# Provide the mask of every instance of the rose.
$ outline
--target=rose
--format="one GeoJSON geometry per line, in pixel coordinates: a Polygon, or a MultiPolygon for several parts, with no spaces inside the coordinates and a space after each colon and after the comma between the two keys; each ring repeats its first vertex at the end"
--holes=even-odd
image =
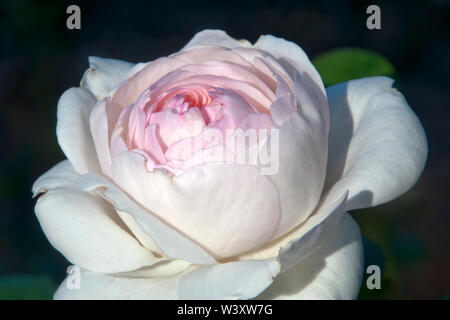
{"type": "Polygon", "coordinates": [[[71,289],[63,281],[54,298],[222,299],[237,298],[356,298],[362,275],[362,245],[358,226],[346,211],[377,205],[396,198],[414,184],[423,169],[428,151],[423,128],[403,97],[386,77],[365,78],[335,85],[325,90],[320,77],[301,48],[291,42],[271,36],[263,36],[253,45],[246,41],[232,39],[222,31],[206,30],[199,33],[178,53],[147,63],[134,64],[110,59],[90,58],[90,67],[83,76],[81,87],[68,89],[58,101],[57,139],[67,158],[39,178],[33,186],[33,194],[43,193],[36,203],[36,214],[49,242],[70,261],[82,268],[80,290],[71,289]],[[230,144],[240,133],[265,132],[241,143],[241,147],[230,144]],[[270,148],[269,172],[264,172],[264,151],[270,148]]]}

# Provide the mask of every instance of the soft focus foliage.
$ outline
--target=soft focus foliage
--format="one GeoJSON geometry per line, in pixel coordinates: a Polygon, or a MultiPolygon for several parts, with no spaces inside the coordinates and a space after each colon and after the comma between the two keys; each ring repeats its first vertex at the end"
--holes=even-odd
{"type": "Polygon", "coordinates": [[[5,300],[40,299],[51,299],[57,287],[51,276],[46,274],[42,275],[13,274],[15,275],[8,275],[0,276],[0,300],[5,299],[5,300]]]}
{"type": "Polygon", "coordinates": [[[372,76],[394,76],[394,68],[390,62],[383,56],[375,52],[358,48],[337,48],[316,56],[312,62],[319,72],[325,85],[327,86],[354,79],[372,76]]]}

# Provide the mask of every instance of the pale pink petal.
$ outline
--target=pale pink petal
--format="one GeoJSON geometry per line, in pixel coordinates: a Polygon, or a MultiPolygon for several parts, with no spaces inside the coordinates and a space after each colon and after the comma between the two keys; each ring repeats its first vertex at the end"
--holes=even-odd
{"type": "Polygon", "coordinates": [[[158,128],[158,124],[150,124],[145,130],[145,150],[150,154],[154,161],[158,164],[163,164],[167,161],[162,148],[161,143],[158,138],[156,132],[158,128]]]}
{"type": "Polygon", "coordinates": [[[238,81],[245,82],[251,84],[255,87],[259,89],[267,98],[273,101],[275,98],[274,92],[268,87],[266,83],[255,74],[253,68],[248,68],[238,64],[226,62],[225,61],[213,60],[210,59],[205,61],[200,64],[191,64],[181,67],[180,70],[200,74],[206,74],[224,77],[238,81]]]}
{"type": "Polygon", "coordinates": [[[295,76],[295,71],[302,74],[307,74],[315,83],[325,96],[325,89],[323,83],[319,74],[303,50],[295,43],[287,40],[269,35],[262,35],[254,45],[255,48],[260,49],[269,53],[275,57],[280,63],[290,74],[292,80],[295,76]]]}
{"type": "MultiPolygon", "coordinates": [[[[213,127],[204,127],[201,133],[194,137],[190,137],[176,142],[171,145],[168,149],[165,154],[167,160],[182,160],[187,162],[184,164],[178,164],[174,167],[180,168],[182,167],[186,169],[192,167],[187,163],[192,163],[193,160],[196,164],[203,163],[203,161],[198,162],[192,159],[197,152],[200,152],[213,146],[220,146],[224,143],[225,137],[222,131],[213,127]]],[[[174,163],[172,161],[172,166],[174,163]]]]}
{"type": "Polygon", "coordinates": [[[214,103],[216,103],[220,106],[217,110],[217,115],[215,120],[207,126],[211,127],[216,128],[220,130],[225,134],[227,129],[235,129],[242,123],[243,119],[254,112],[251,106],[247,103],[245,99],[238,94],[232,90],[228,90],[224,89],[216,88],[215,91],[211,91],[210,95],[214,97],[214,103]]]}
{"type": "Polygon", "coordinates": [[[120,131],[115,131],[114,133],[113,131],[113,136],[111,138],[110,148],[112,156],[113,155],[118,154],[122,152],[127,151],[129,150],[125,142],[120,134],[120,131]]]}
{"type": "Polygon", "coordinates": [[[165,92],[167,92],[177,87],[185,86],[200,85],[232,90],[245,98],[250,105],[260,112],[268,112],[272,101],[257,87],[250,83],[240,81],[220,76],[205,74],[197,74],[196,72],[184,71],[180,69],[168,74],[155,83],[153,91],[153,96],[157,96],[165,92]]]}
{"type": "Polygon", "coordinates": [[[197,33],[188,43],[182,50],[186,50],[194,48],[198,46],[220,46],[228,48],[245,47],[249,48],[253,46],[246,40],[237,40],[229,36],[225,31],[219,30],[206,29],[197,33]]]}
{"type": "Polygon", "coordinates": [[[150,124],[158,124],[158,136],[164,148],[166,148],[175,142],[186,138],[198,135],[201,131],[205,124],[203,117],[199,109],[194,107],[188,109],[188,111],[181,114],[173,109],[168,109],[158,112],[152,114],[150,118],[150,124]]]}
{"type": "Polygon", "coordinates": [[[271,116],[272,120],[277,127],[281,126],[287,121],[291,118],[296,109],[296,104],[295,99],[293,95],[287,95],[279,98],[272,104],[270,108],[271,116]]]}
{"type": "Polygon", "coordinates": [[[244,130],[252,129],[261,130],[259,129],[264,129],[268,131],[272,128],[271,119],[267,114],[263,113],[252,113],[254,114],[250,114],[243,119],[239,126],[241,128],[244,130]]]}

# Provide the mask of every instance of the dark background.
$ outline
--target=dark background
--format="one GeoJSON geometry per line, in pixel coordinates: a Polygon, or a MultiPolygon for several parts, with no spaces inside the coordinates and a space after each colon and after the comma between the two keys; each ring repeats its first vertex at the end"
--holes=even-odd
{"type": "Polygon", "coordinates": [[[375,262],[383,266],[382,290],[374,291],[362,290],[359,298],[450,298],[449,170],[450,156],[449,77],[450,38],[449,33],[450,1],[265,1],[113,1],[49,1],[11,0],[0,2],[0,147],[0,284],[11,278],[21,279],[19,275],[45,275],[47,283],[56,284],[63,279],[68,262],[48,243],[34,215],[35,200],[31,199],[31,185],[38,176],[65,157],[56,142],[56,106],[59,96],[69,87],[78,85],[87,64],[87,55],[116,58],[136,62],[147,61],[176,52],[197,32],[206,28],[224,29],[233,37],[256,41],[260,34],[272,34],[298,43],[311,58],[333,48],[347,46],[364,48],[383,54],[396,68],[396,85],[405,96],[425,127],[430,151],[425,171],[417,184],[408,192],[392,202],[373,208],[352,212],[360,224],[365,239],[367,263],[375,262]],[[77,3],[81,9],[81,30],[67,30],[66,25],[66,7],[77,3]],[[367,30],[366,25],[368,4],[378,4],[381,9],[381,30],[367,30]]]}

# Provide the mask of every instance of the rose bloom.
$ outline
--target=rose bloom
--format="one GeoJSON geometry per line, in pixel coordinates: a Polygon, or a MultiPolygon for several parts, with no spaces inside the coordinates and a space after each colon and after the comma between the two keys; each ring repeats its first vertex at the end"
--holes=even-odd
{"type": "Polygon", "coordinates": [[[79,288],[72,288],[65,280],[54,295],[56,299],[350,299],[357,298],[363,273],[363,250],[359,228],[347,211],[374,206],[392,200],[406,191],[415,183],[423,169],[427,154],[427,141],[422,126],[402,95],[392,86],[393,80],[386,77],[371,77],[338,84],[325,89],[319,74],[300,47],[291,42],[268,35],[260,37],[256,43],[233,39],[220,30],[204,30],[196,35],[180,52],[146,63],[134,64],[117,60],[92,57],[79,87],[67,90],[58,101],[56,130],[59,144],[67,158],[42,175],[33,185],[33,195],[41,194],[35,208],[41,227],[52,245],[81,270],[79,288]],[[257,161],[237,161],[243,150],[230,148],[228,142],[238,137],[238,132],[267,132],[244,142],[244,151],[256,151],[257,161]],[[271,162],[269,171],[262,155],[269,153],[271,162]]]}

